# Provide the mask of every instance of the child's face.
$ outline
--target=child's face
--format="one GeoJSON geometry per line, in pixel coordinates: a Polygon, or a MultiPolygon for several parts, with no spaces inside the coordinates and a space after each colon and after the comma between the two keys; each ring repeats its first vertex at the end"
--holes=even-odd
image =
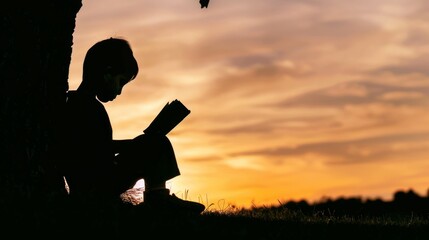
{"type": "Polygon", "coordinates": [[[122,90],[122,89],[130,80],[130,78],[124,74],[119,74],[113,75],[111,74],[107,74],[104,76],[104,80],[98,90],[97,94],[97,98],[102,102],[104,102],[113,101],[117,96],[121,94],[122,90]]]}

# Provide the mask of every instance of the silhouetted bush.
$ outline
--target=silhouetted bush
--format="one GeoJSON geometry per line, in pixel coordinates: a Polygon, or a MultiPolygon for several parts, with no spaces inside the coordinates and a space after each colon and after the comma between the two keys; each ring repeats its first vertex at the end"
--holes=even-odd
{"type": "Polygon", "coordinates": [[[304,200],[300,201],[290,201],[281,205],[280,208],[286,208],[308,214],[313,214],[316,212],[322,212],[331,215],[367,216],[409,214],[420,216],[429,216],[429,196],[424,197],[419,195],[411,189],[407,191],[398,191],[393,194],[393,201],[385,201],[381,199],[364,199],[360,197],[352,197],[348,198],[344,197],[340,197],[336,199],[328,198],[324,198],[320,201],[311,204],[304,200]]]}

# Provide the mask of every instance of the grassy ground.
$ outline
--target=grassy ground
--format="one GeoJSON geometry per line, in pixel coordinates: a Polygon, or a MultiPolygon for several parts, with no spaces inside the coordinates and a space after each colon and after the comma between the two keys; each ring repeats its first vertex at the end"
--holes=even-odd
{"type": "Polygon", "coordinates": [[[192,239],[328,239],[353,239],[364,240],[368,239],[393,240],[429,240],[429,198],[420,196],[410,190],[405,192],[399,191],[394,194],[394,201],[387,201],[356,198],[349,198],[329,199],[312,204],[300,201],[296,202],[291,201],[275,207],[257,207],[250,209],[239,209],[233,206],[217,206],[213,204],[204,204],[209,207],[202,215],[196,216],[167,217],[157,214],[153,215],[138,208],[127,217],[130,221],[125,225],[137,232],[149,233],[162,236],[162,239],[174,237],[192,239]]]}
{"type": "Polygon", "coordinates": [[[395,214],[375,216],[353,215],[335,215],[328,211],[315,211],[311,213],[304,213],[300,211],[286,208],[274,208],[264,207],[252,209],[229,209],[222,211],[212,210],[206,211],[199,215],[181,215],[155,213],[138,206],[132,206],[125,208],[94,211],[96,205],[85,209],[81,208],[63,212],[58,217],[52,218],[46,211],[10,221],[10,225],[2,223],[2,233],[15,239],[19,238],[39,237],[61,239],[77,239],[81,238],[90,239],[191,239],[262,239],[354,239],[365,240],[369,239],[404,240],[429,240],[429,215],[401,214],[395,214]]]}
{"type": "Polygon", "coordinates": [[[214,225],[222,226],[230,230],[223,232],[226,234],[232,234],[235,238],[246,239],[250,238],[255,239],[429,239],[429,222],[427,217],[408,215],[374,216],[352,216],[344,215],[336,216],[327,212],[314,212],[311,214],[304,214],[298,211],[292,211],[285,208],[280,209],[264,208],[240,211],[234,213],[226,214],[209,213],[205,215],[206,219],[202,222],[214,222],[219,223],[214,225]]]}
{"type": "Polygon", "coordinates": [[[331,239],[381,239],[392,240],[396,239],[413,240],[429,240],[429,222],[427,218],[411,216],[392,216],[366,217],[334,216],[323,213],[315,213],[309,216],[296,211],[263,209],[232,212],[206,212],[199,216],[165,217],[161,215],[141,215],[132,221],[128,226],[132,226],[133,231],[153,235],[157,235],[162,239],[174,237],[188,239],[331,239]]]}
{"type": "Polygon", "coordinates": [[[323,212],[315,212],[310,215],[284,209],[259,208],[251,210],[241,210],[221,212],[217,211],[208,211],[198,216],[186,215],[175,215],[155,214],[142,210],[132,210],[125,215],[109,220],[104,217],[105,222],[89,229],[97,236],[105,235],[109,237],[115,236],[122,239],[140,236],[144,239],[168,239],[172,238],[189,239],[319,239],[353,239],[420,240],[429,240],[429,219],[423,216],[403,215],[381,216],[336,216],[323,212]]]}

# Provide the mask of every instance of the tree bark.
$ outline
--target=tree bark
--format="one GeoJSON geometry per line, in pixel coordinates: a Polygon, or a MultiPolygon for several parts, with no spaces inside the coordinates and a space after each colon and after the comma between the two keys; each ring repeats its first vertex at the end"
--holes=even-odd
{"type": "Polygon", "coordinates": [[[65,102],[65,94],[68,88],[68,76],[71,57],[76,16],[82,5],[82,0],[56,0],[22,1],[3,2],[0,18],[0,127],[0,207],[7,209],[11,206],[21,206],[42,200],[47,200],[58,193],[59,188],[64,187],[63,178],[56,173],[55,160],[50,155],[51,146],[54,140],[54,134],[58,116],[65,102]]]}

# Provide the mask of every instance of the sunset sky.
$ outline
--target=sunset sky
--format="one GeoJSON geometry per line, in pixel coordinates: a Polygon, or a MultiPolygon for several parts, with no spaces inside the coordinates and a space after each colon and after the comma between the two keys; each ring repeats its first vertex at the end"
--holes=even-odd
{"type": "Polygon", "coordinates": [[[172,192],[182,198],[187,190],[187,198],[207,204],[213,203],[215,208],[224,208],[229,204],[244,207],[278,204],[290,200],[306,199],[315,202],[323,197],[356,196],[389,199],[395,191],[412,189],[425,196],[429,185],[429,2],[425,0],[365,0],[355,1],[333,0],[211,0],[208,8],[201,9],[198,0],[107,0],[99,1],[83,0],[83,5],[77,16],[69,78],[70,89],[76,89],[81,80],[83,55],[95,42],[110,37],[121,37],[129,40],[139,64],[140,70],[138,77],[124,88],[122,95],[113,102],[105,104],[110,115],[115,139],[132,138],[140,134],[168,101],[179,99],[191,110],[191,114],[168,135],[173,145],[182,174],[167,183],[172,192]]]}

